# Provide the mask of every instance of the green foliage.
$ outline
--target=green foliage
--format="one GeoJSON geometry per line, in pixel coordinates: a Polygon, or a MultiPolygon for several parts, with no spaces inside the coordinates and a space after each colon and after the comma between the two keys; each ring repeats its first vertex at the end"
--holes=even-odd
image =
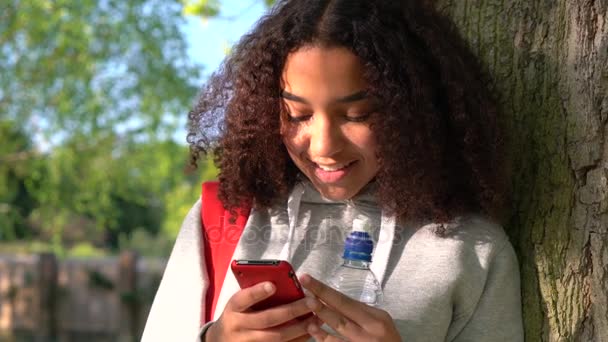
{"type": "MultiPolygon", "coordinates": [[[[199,174],[188,176],[182,171],[188,157],[188,148],[169,139],[178,125],[182,125],[200,82],[201,67],[186,59],[186,44],[179,27],[183,20],[180,0],[70,1],[10,0],[0,3],[0,240],[2,249],[27,252],[52,251],[61,256],[72,255],[91,256],[125,247],[140,249],[143,255],[166,255],[176,235],[184,215],[197,198],[203,177],[215,177],[213,164],[201,167],[199,174]]],[[[213,15],[208,11],[199,14],[213,15]]]]}
{"type": "Polygon", "coordinates": [[[67,256],[75,258],[86,258],[101,257],[105,255],[105,253],[102,249],[95,247],[89,242],[83,241],[84,242],[79,242],[69,249],[67,256]]]}
{"type": "MultiPolygon", "coordinates": [[[[122,233],[119,235],[118,244],[120,250],[129,250],[134,251],[143,256],[167,256],[170,254],[173,243],[173,239],[168,237],[166,234],[152,234],[143,228],[138,228],[129,233],[122,233]]],[[[179,224],[175,227],[179,228],[179,224]]]]}
{"type": "MultiPolygon", "coordinates": [[[[43,166],[30,170],[27,181],[37,186],[28,189],[27,195],[40,205],[33,208],[27,218],[27,224],[20,230],[27,230],[35,237],[55,246],[52,250],[60,255],[76,253],[68,248],[88,240],[93,248],[105,247],[110,249],[131,248],[139,251],[143,255],[167,255],[184,217],[198,196],[202,179],[215,179],[216,173],[212,163],[203,164],[199,174],[187,176],[183,171],[187,156],[187,148],[172,141],[150,142],[124,145],[114,135],[103,139],[84,142],[76,147],[70,141],[56,148],[40,162],[43,166]]],[[[5,234],[5,240],[12,240],[5,234]]]]}
{"type": "Polygon", "coordinates": [[[183,13],[186,15],[192,15],[204,17],[212,17],[218,15],[220,11],[220,4],[219,0],[183,0],[184,7],[183,8],[183,13]]]}
{"type": "Polygon", "coordinates": [[[29,139],[19,127],[13,121],[0,121],[0,241],[27,237],[28,232],[18,228],[23,225],[35,204],[34,200],[31,195],[27,190],[28,185],[31,181],[28,176],[36,163],[35,156],[31,154],[31,145],[29,139]]]}
{"type": "Polygon", "coordinates": [[[155,136],[173,131],[175,127],[166,117],[183,112],[185,104],[190,102],[197,88],[193,84],[199,77],[200,67],[187,60],[185,43],[178,26],[182,22],[181,5],[177,0],[74,1],[8,0],[1,5],[0,34],[0,112],[27,127],[28,134],[41,134],[47,139],[57,138],[58,130],[64,138],[78,134],[95,135],[120,127],[125,131],[144,136],[155,136]]]}
{"type": "MultiPolygon", "coordinates": [[[[204,19],[219,16],[222,8],[221,0],[182,0],[183,6],[183,14],[185,15],[198,16],[204,19]]],[[[266,7],[271,7],[277,0],[261,0],[266,7]]],[[[259,0],[251,0],[254,1],[261,1],[259,0]]]]}

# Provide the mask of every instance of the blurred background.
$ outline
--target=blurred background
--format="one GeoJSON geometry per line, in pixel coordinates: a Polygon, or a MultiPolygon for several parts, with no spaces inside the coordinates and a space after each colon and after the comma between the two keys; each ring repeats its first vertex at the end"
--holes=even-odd
{"type": "Polygon", "coordinates": [[[200,194],[200,182],[216,177],[217,171],[210,159],[193,172],[187,174],[186,118],[197,92],[242,34],[246,33],[274,1],[264,0],[102,0],[96,1],[0,0],[0,341],[138,341],[151,302],[182,220],[200,194]]]}

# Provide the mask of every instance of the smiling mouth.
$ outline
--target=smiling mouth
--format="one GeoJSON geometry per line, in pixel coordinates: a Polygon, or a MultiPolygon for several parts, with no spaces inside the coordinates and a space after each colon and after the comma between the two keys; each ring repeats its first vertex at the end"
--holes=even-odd
{"type": "Polygon", "coordinates": [[[311,161],[314,166],[314,173],[316,177],[321,181],[325,183],[334,183],[339,181],[345,177],[349,173],[353,165],[357,162],[356,160],[351,162],[331,165],[320,165],[311,161]]]}
{"type": "Polygon", "coordinates": [[[322,165],[315,163],[315,166],[323,170],[323,171],[332,172],[340,170],[345,168],[351,165],[354,161],[353,162],[340,164],[335,164],[330,166],[324,165],[322,165]]]}

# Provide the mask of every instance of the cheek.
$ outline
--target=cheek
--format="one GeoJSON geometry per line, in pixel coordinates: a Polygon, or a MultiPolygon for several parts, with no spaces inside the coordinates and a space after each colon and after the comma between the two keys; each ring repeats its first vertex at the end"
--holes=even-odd
{"type": "Polygon", "coordinates": [[[377,144],[376,140],[375,135],[368,127],[352,131],[345,134],[349,137],[349,141],[356,146],[358,150],[367,155],[376,155],[376,148],[377,144]]]}
{"type": "Polygon", "coordinates": [[[287,149],[290,154],[298,154],[307,148],[307,140],[305,136],[301,130],[296,127],[291,127],[287,126],[282,129],[282,134],[283,142],[287,149]]]}

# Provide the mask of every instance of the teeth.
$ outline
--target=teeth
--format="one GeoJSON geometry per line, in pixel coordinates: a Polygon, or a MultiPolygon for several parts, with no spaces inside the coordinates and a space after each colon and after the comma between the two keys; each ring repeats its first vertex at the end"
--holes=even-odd
{"type": "Polygon", "coordinates": [[[330,166],[326,166],[317,164],[318,167],[325,171],[336,171],[345,167],[347,165],[345,164],[336,165],[330,166]]]}

